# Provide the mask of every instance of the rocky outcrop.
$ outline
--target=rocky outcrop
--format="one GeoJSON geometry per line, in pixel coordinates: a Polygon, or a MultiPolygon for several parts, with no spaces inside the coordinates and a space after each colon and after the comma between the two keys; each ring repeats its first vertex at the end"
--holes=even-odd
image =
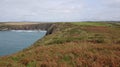
{"type": "Polygon", "coordinates": [[[55,23],[38,23],[40,24],[35,24],[21,25],[0,25],[0,31],[13,30],[46,30],[47,31],[46,35],[51,34],[55,26],[55,23]]]}

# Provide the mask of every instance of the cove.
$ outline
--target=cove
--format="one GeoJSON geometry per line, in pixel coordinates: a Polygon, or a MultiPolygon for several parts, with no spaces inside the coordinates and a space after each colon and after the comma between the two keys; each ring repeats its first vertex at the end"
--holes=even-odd
{"type": "Polygon", "coordinates": [[[40,39],[45,36],[46,32],[47,31],[41,31],[33,30],[35,31],[29,30],[13,30],[9,31],[0,31],[0,56],[3,56],[12,54],[22,50],[30,46],[39,39],[40,39]]]}

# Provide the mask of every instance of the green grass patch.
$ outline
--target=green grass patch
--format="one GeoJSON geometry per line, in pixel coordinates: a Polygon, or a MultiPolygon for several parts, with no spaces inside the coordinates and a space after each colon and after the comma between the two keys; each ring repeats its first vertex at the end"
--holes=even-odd
{"type": "Polygon", "coordinates": [[[113,25],[109,23],[99,22],[76,22],[72,23],[72,24],[85,26],[111,26],[113,25]]]}

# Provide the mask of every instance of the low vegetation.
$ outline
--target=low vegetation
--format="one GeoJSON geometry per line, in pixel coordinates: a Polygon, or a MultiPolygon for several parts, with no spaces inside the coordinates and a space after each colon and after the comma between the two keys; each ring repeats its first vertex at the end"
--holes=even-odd
{"type": "Polygon", "coordinates": [[[13,54],[9,56],[5,56],[0,58],[0,67],[120,67],[120,28],[119,23],[99,23],[95,22],[89,23],[84,23],[80,22],[82,23],[54,23],[55,25],[54,30],[53,28],[52,34],[50,34],[39,40],[31,46],[17,53],[13,54]]]}

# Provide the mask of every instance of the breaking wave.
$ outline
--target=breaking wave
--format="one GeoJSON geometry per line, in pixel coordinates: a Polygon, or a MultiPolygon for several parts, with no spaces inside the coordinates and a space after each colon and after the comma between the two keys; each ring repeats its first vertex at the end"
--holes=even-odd
{"type": "Polygon", "coordinates": [[[41,30],[10,30],[13,32],[45,32],[47,31],[41,30]]]}

